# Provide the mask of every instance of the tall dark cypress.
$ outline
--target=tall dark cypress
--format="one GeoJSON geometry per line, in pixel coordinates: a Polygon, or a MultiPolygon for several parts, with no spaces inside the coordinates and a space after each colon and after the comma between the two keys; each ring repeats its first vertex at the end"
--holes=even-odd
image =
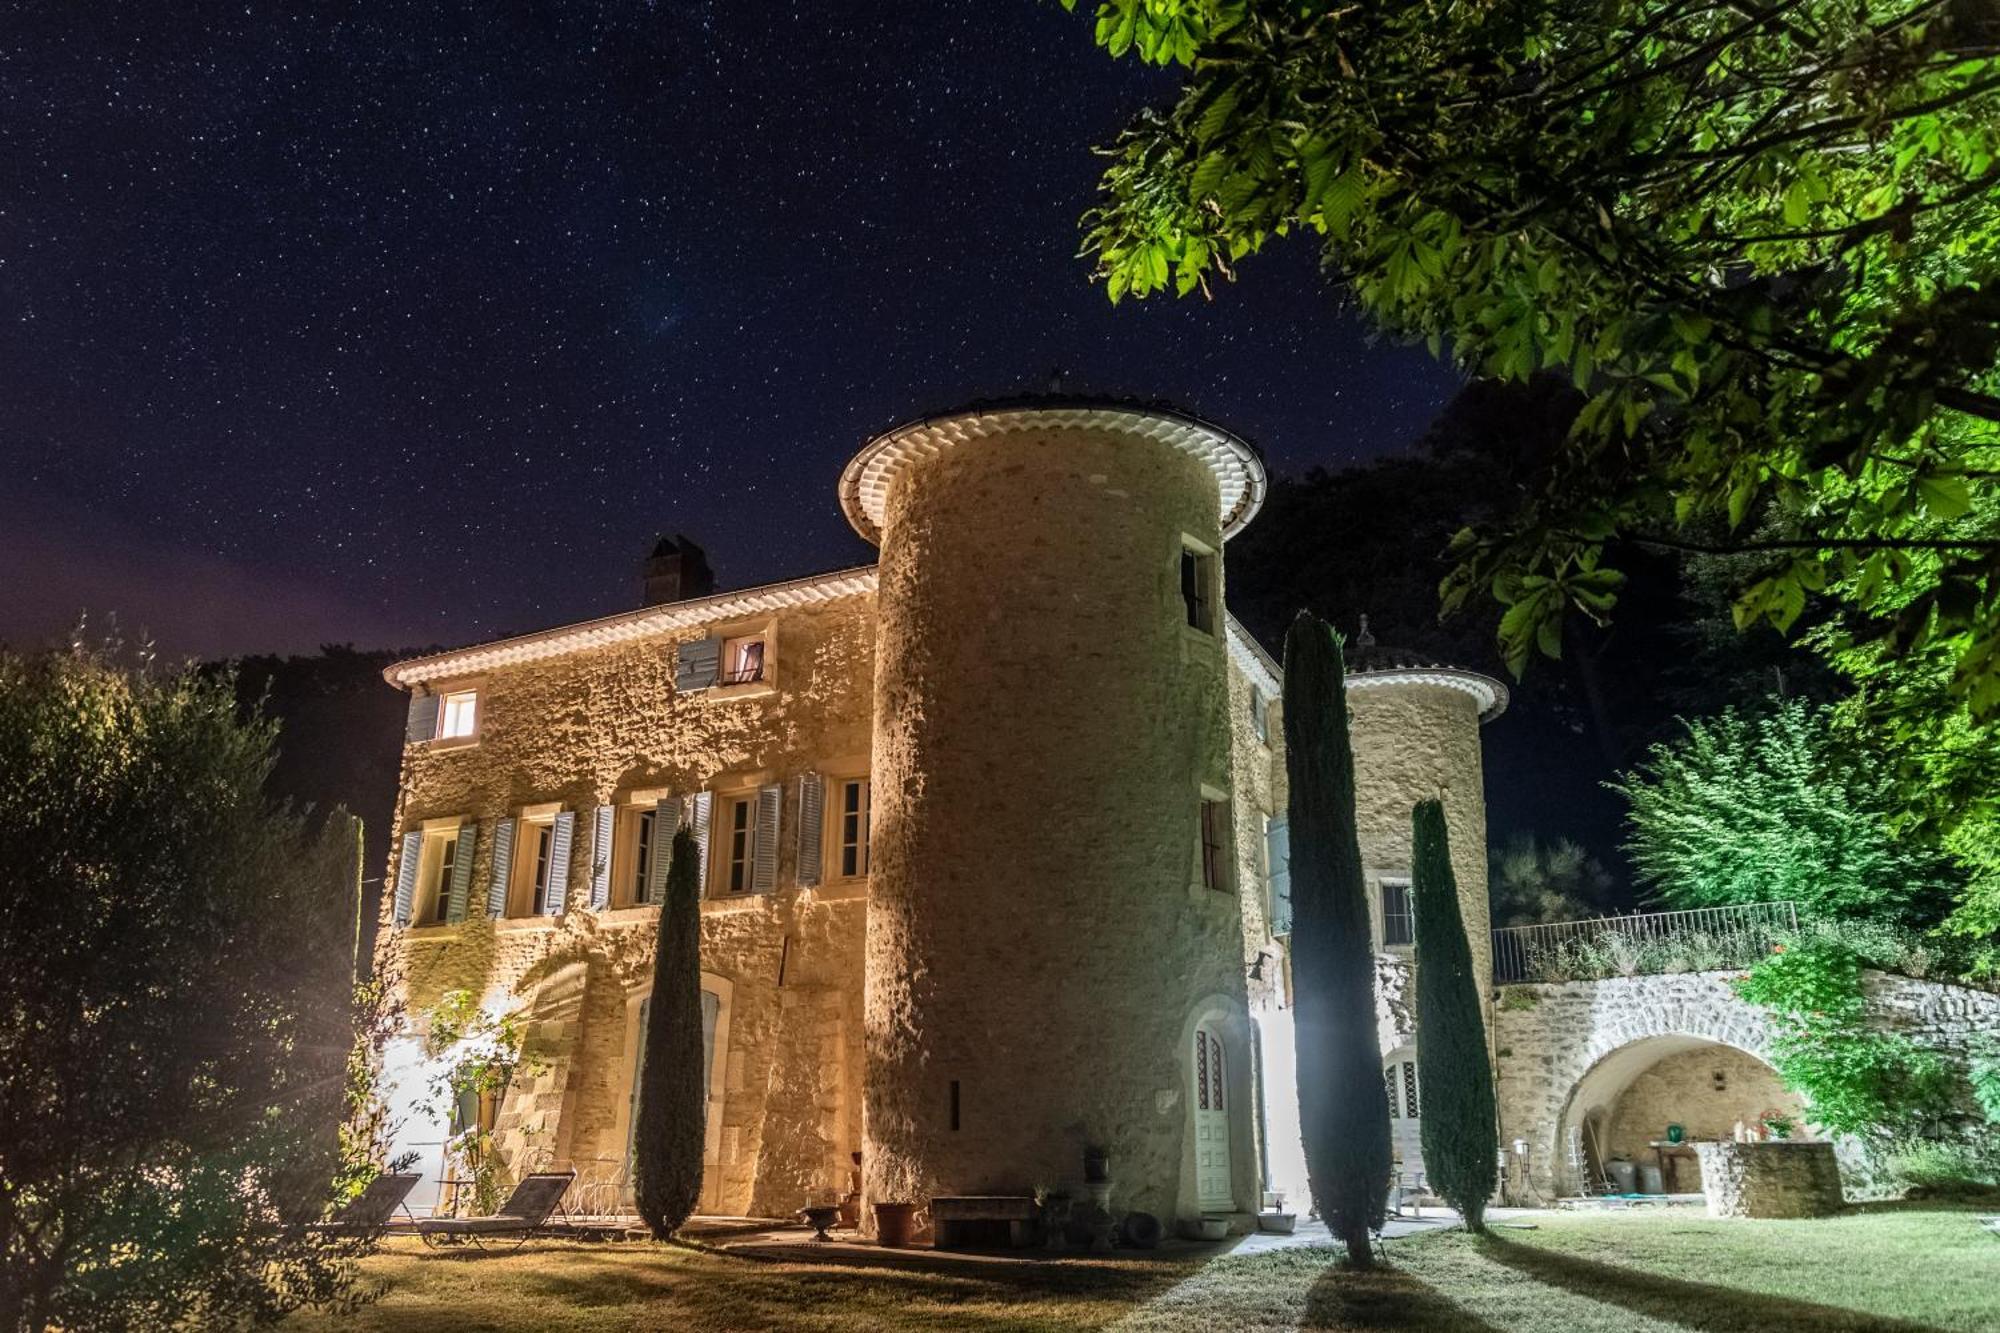
{"type": "Polygon", "coordinates": [[[1376,1021],[1372,945],[1355,811],[1354,774],[1341,643],[1328,623],[1302,611],[1286,636],[1283,697],[1288,776],[1293,923],[1291,940],[1301,1124],[1310,1188],[1319,1212],[1356,1267],[1371,1267],[1370,1233],[1383,1225],[1392,1154],[1376,1021]]]}
{"type": "Polygon", "coordinates": [[[657,1239],[674,1235],[696,1208],[702,1185],[705,1105],[703,1024],[700,999],[698,847],[686,826],[674,836],[659,926],[653,985],[643,1043],[643,1062],[634,1140],[637,1208],[657,1239]]]}
{"type": "Polygon", "coordinates": [[[1418,1066],[1422,1102],[1421,1141],[1426,1177],[1432,1188],[1458,1211],[1471,1231],[1483,1231],[1483,1212],[1496,1186],[1498,1143],[1495,1094],[1478,984],[1451,863],[1444,809],[1439,800],[1418,803],[1413,812],[1413,876],[1418,1066]]]}

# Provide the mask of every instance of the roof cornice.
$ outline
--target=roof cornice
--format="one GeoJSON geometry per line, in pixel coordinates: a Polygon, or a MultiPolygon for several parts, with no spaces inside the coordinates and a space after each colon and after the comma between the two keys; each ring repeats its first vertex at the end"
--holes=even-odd
{"type": "Polygon", "coordinates": [[[1490,722],[1504,712],[1509,702],[1509,694],[1503,683],[1479,673],[1459,668],[1458,667],[1395,668],[1351,673],[1346,679],[1349,692],[1394,686],[1419,686],[1454,690],[1468,695],[1477,703],[1480,723],[1490,722]]]}
{"type": "Polygon", "coordinates": [[[912,463],[969,441],[1053,426],[1110,428],[1168,444],[1206,463],[1219,483],[1221,529],[1225,540],[1246,525],[1262,505],[1268,485],[1263,462],[1250,444],[1223,428],[1171,409],[1106,404],[1071,404],[977,407],[908,422],[870,440],[843,470],[839,488],[841,505],[851,524],[867,540],[879,544],[888,495],[895,476],[912,463]]]}
{"type": "Polygon", "coordinates": [[[651,638],[716,620],[823,603],[874,592],[877,586],[876,566],[866,565],[705,597],[650,606],[589,621],[394,663],[383,672],[390,684],[407,689],[434,680],[461,677],[496,668],[549,659],[579,651],[651,638]]]}

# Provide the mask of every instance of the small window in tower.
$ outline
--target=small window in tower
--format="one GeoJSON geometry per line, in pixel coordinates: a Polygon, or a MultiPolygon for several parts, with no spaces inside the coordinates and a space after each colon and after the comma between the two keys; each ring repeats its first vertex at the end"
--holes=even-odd
{"type": "Polygon", "coordinates": [[[449,693],[440,700],[438,734],[438,739],[455,739],[471,737],[477,732],[477,692],[468,690],[449,693]]]}
{"type": "Polygon", "coordinates": [[[766,641],[762,634],[729,639],[724,642],[721,680],[720,684],[727,685],[748,684],[763,681],[765,673],[766,641]]]}
{"type": "Polygon", "coordinates": [[[1382,912],[1382,941],[1385,947],[1408,947],[1414,943],[1414,925],[1409,882],[1399,880],[1383,880],[1380,884],[1382,912]]]}
{"type": "Polygon", "coordinates": [[[1254,732],[1260,742],[1268,745],[1270,738],[1269,713],[1269,700],[1258,686],[1252,685],[1250,693],[1250,715],[1254,732]]]}
{"type": "Polygon", "coordinates": [[[838,877],[845,879],[865,877],[869,872],[870,783],[866,777],[843,779],[839,784],[838,877]]]}
{"type": "Polygon", "coordinates": [[[1204,887],[1221,892],[1232,892],[1228,863],[1228,831],[1229,805],[1227,801],[1203,800],[1200,809],[1201,864],[1204,887]]]}
{"type": "Polygon", "coordinates": [[[1180,590],[1185,609],[1186,622],[1190,627],[1209,633],[1214,633],[1214,615],[1213,610],[1215,575],[1214,555],[1190,545],[1183,545],[1180,563],[1180,590]]]}

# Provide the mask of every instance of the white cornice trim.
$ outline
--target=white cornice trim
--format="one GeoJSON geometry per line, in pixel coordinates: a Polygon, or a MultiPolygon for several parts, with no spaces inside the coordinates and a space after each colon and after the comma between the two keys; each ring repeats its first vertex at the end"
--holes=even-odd
{"type": "Polygon", "coordinates": [[[408,688],[427,681],[467,676],[499,667],[549,659],[578,651],[656,637],[709,622],[826,602],[875,592],[877,585],[876,567],[868,565],[700,598],[658,605],[550,630],[395,663],[383,671],[390,684],[408,688]]]}
{"type": "Polygon", "coordinates": [[[1382,687],[1415,685],[1455,690],[1471,696],[1479,708],[1479,720],[1484,723],[1492,720],[1504,712],[1509,700],[1508,690],[1500,682],[1475,672],[1455,668],[1435,667],[1431,668],[1401,668],[1357,673],[1347,676],[1347,687],[1350,692],[1382,687]]]}
{"type": "Polygon", "coordinates": [[[844,468],[839,489],[842,507],[851,524],[867,540],[879,544],[888,494],[896,475],[909,464],[968,441],[1051,426],[1106,428],[1166,443],[1203,461],[1214,473],[1219,484],[1221,529],[1225,540],[1246,525],[1262,505],[1268,483],[1263,463],[1251,445],[1218,427],[1164,411],[1112,406],[1048,406],[967,410],[908,423],[870,441],[844,468]]]}
{"type": "Polygon", "coordinates": [[[1233,615],[1226,615],[1227,642],[1230,658],[1254,684],[1258,685],[1269,698],[1276,700],[1282,694],[1282,675],[1279,667],[1233,615]]]}

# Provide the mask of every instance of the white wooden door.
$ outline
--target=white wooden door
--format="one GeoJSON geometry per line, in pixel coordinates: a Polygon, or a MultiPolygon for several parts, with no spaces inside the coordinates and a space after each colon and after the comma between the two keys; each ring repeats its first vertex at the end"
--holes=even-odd
{"type": "Polygon", "coordinates": [[[1194,1104],[1195,1149],[1198,1201],[1203,1211],[1233,1211],[1235,1203],[1232,1190],[1230,1151],[1230,1127],[1225,1059],[1221,1040],[1209,1029],[1197,1029],[1194,1038],[1194,1104]]]}

